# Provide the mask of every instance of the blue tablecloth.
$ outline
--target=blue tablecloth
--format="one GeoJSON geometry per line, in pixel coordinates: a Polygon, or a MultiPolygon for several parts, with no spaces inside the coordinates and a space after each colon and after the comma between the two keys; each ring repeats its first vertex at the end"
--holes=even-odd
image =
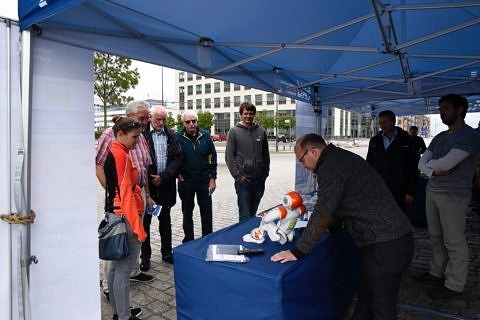
{"type": "Polygon", "coordinates": [[[293,242],[283,246],[267,239],[262,245],[242,242],[242,236],[258,225],[261,219],[255,217],[248,220],[179,246],[174,249],[174,274],[176,294],[177,319],[209,320],[260,319],[316,319],[340,319],[350,302],[355,289],[358,276],[358,252],[349,235],[344,231],[326,235],[310,255],[300,260],[283,264],[271,262],[270,257],[275,253],[292,247],[299,237],[298,232],[293,242]],[[262,255],[251,256],[249,263],[213,262],[205,262],[206,252],[209,244],[242,244],[248,248],[263,248],[266,252],[262,255]]]}

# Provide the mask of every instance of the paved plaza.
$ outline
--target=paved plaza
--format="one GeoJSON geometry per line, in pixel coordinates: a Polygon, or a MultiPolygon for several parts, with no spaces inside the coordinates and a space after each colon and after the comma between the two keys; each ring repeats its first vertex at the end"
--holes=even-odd
{"type": "MultiPolygon", "coordinates": [[[[469,276],[464,296],[460,299],[447,302],[435,302],[428,298],[426,291],[432,287],[414,283],[410,276],[427,270],[431,251],[429,243],[428,232],[424,229],[415,229],[414,234],[416,246],[415,255],[407,274],[404,278],[399,298],[400,306],[399,319],[480,319],[480,214],[473,212],[468,216],[468,238],[471,259],[469,269],[469,276]]],[[[147,273],[154,276],[153,282],[145,284],[131,282],[131,300],[132,306],[143,308],[141,319],[155,320],[168,319],[176,319],[176,307],[173,266],[161,260],[158,229],[158,220],[152,220],[152,250],[151,269],[147,273]]],[[[279,152],[275,152],[275,145],[271,146],[271,167],[270,176],[267,181],[266,190],[259,208],[267,208],[279,202],[282,194],[294,189],[295,169],[295,158],[290,146],[286,144],[279,144],[279,152]]],[[[233,179],[230,175],[224,161],[223,144],[216,144],[218,152],[218,171],[217,188],[213,196],[213,229],[217,231],[238,221],[236,198],[233,179]]],[[[171,209],[173,240],[173,246],[180,245],[183,237],[181,208],[180,201],[177,196],[177,204],[171,209]]],[[[354,143],[345,142],[340,145],[364,157],[366,153],[366,142],[354,143]]],[[[102,294],[102,320],[111,319],[112,315],[110,308],[102,294]]],[[[99,186],[97,192],[99,218],[103,213],[103,203],[104,195],[103,190],[99,186]]],[[[201,233],[198,208],[194,211],[195,236],[199,237],[201,233]]],[[[351,307],[344,319],[349,319],[351,307]]]]}

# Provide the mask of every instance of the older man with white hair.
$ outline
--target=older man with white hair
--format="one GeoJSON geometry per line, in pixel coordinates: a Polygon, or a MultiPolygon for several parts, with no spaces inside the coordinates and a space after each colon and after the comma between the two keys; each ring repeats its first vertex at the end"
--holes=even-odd
{"type": "MultiPolygon", "coordinates": [[[[179,168],[182,162],[182,151],[179,143],[174,131],[166,126],[167,112],[166,108],[162,106],[153,106],[150,111],[150,121],[147,125],[143,133],[148,143],[150,152],[152,158],[152,162],[148,169],[148,182],[150,195],[157,205],[163,206],[158,216],[161,242],[161,248],[162,260],[168,263],[173,263],[172,246],[172,235],[170,209],[176,204],[176,179],[179,168]]],[[[146,214],[143,221],[144,227],[147,234],[147,239],[142,243],[140,271],[148,271],[150,267],[150,260],[152,252],[150,242],[150,227],[152,216],[151,214],[146,214]]]]}
{"type": "Polygon", "coordinates": [[[183,243],[194,239],[194,226],[193,221],[194,199],[196,194],[200,211],[202,230],[202,237],[212,232],[212,194],[216,188],[217,168],[217,155],[214,144],[208,131],[199,128],[197,124],[198,118],[197,114],[192,111],[186,111],[182,116],[184,127],[181,131],[177,132],[177,136],[181,145],[183,153],[183,159],[178,178],[178,189],[182,204],[184,237],[183,243]]]}

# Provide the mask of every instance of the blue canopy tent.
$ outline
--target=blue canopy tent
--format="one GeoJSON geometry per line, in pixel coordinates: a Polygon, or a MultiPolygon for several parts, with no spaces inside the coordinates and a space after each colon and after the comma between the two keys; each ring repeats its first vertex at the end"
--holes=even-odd
{"type": "Polygon", "coordinates": [[[451,92],[467,95],[479,93],[480,42],[474,40],[480,31],[480,2],[440,1],[433,3],[420,0],[367,1],[349,0],[338,2],[328,0],[312,1],[305,0],[295,1],[134,1],[27,0],[19,2],[20,28],[31,28],[37,36],[78,46],[111,53],[273,92],[314,104],[335,105],[348,109],[354,101],[356,105],[367,102],[438,96],[451,92]]]}
{"type": "MultiPolygon", "coordinates": [[[[480,1],[457,1],[439,0],[433,3],[420,0],[342,0],[255,1],[185,0],[174,1],[156,0],[19,0],[20,29],[27,31],[22,38],[22,68],[28,71],[30,58],[29,39],[43,39],[80,48],[106,52],[273,92],[312,104],[317,111],[320,105],[332,105],[350,110],[366,112],[390,108],[398,114],[423,114],[436,108],[435,97],[452,92],[470,96],[480,94],[479,68],[480,60],[480,42],[475,40],[480,32],[480,1]]],[[[29,74],[24,75],[22,84],[22,102],[25,136],[25,155],[22,166],[22,191],[26,203],[21,211],[25,214],[30,211],[30,145],[32,116],[29,104],[29,74]]],[[[22,238],[22,269],[30,263],[29,235],[22,238]]]]}

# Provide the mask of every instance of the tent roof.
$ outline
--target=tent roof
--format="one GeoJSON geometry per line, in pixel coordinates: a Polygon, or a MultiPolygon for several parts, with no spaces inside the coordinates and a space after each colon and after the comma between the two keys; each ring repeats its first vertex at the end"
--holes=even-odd
{"type": "Polygon", "coordinates": [[[47,0],[19,0],[20,25],[22,29],[32,27],[38,36],[78,46],[111,53],[273,92],[315,104],[333,104],[345,108],[391,100],[434,97],[453,92],[466,95],[480,94],[480,41],[476,40],[480,31],[480,1],[441,0],[434,3],[420,0],[373,0],[369,1],[349,0],[296,0],[246,0],[240,1],[208,0],[144,0],[140,1],[124,0],[47,0]]]}

